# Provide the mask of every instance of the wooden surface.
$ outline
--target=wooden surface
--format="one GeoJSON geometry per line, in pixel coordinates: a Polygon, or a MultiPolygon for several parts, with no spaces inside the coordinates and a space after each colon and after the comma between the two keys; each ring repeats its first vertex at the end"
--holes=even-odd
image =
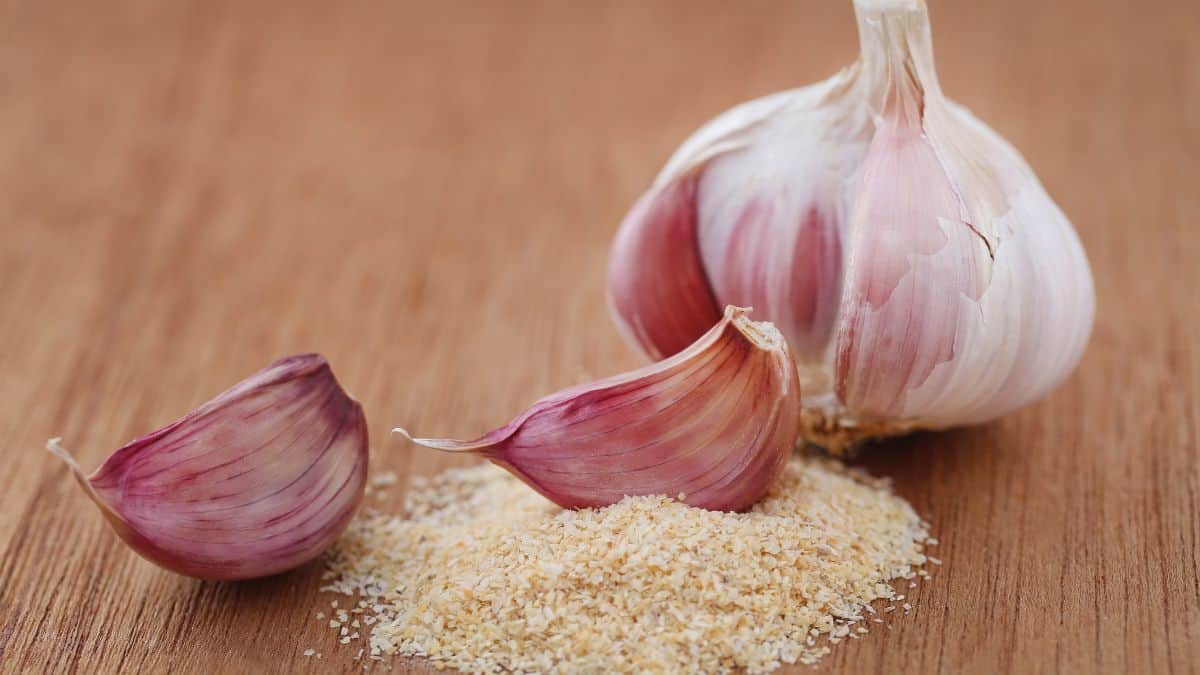
{"type": "MultiPolygon", "coordinates": [[[[0,461],[0,671],[312,672],[360,667],[313,615],[331,599],[317,593],[319,565],[258,583],[208,584],[165,573],[127,551],[42,443],[60,434],[89,470],[120,444],[170,421],[280,354],[319,349],[365,406],[373,434],[374,470],[427,475],[463,460],[412,449],[386,431],[400,422],[423,433],[468,436],[500,424],[542,393],[639,363],[610,325],[602,295],[606,250],[620,217],[687,132],[735,101],[823,78],[852,60],[857,49],[849,1],[408,3],[112,2],[0,2],[0,461]]],[[[943,86],[1020,147],[1079,230],[1096,272],[1099,311],[1092,343],[1077,373],[1046,401],[986,427],[903,439],[872,450],[858,462],[885,476],[932,522],[946,566],[911,595],[915,610],[888,630],[834,648],[820,672],[1196,672],[1200,661],[1200,319],[1200,15],[1194,3],[1133,0],[929,0],[943,86]]]]}

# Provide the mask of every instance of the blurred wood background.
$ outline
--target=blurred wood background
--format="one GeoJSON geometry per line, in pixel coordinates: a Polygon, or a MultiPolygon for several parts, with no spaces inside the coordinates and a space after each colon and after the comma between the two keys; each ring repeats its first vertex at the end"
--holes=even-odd
{"type": "MultiPolygon", "coordinates": [[[[426,475],[466,460],[415,450],[386,432],[400,422],[425,434],[470,436],[504,422],[533,399],[560,387],[638,364],[609,322],[602,292],[607,246],[621,216],[688,131],[737,101],[824,78],[855,58],[857,43],[849,0],[379,3],[0,1],[0,461],[0,670],[8,672],[318,672],[362,668],[313,615],[331,599],[317,593],[319,564],[255,584],[202,583],[160,571],[123,547],[42,442],[59,434],[90,469],[120,444],[170,421],[281,354],[318,349],[367,409],[374,441],[373,470],[426,475]]],[[[1095,270],[1100,307],[1092,343],[1077,373],[1046,401],[986,427],[899,440],[873,449],[856,462],[885,476],[934,524],[945,565],[910,595],[915,609],[886,630],[835,647],[818,672],[1195,672],[1200,662],[1200,272],[1200,11],[1192,0],[929,1],[943,88],[1020,147],[1079,230],[1095,270]]],[[[398,509],[402,494],[395,490],[379,507],[398,509]]],[[[425,673],[419,661],[389,663],[425,673]]]]}

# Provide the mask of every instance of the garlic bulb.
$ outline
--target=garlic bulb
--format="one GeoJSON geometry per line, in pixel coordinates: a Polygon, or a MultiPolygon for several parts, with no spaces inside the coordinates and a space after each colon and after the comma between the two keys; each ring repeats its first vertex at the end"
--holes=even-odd
{"type": "Polygon", "coordinates": [[[738,105],[703,127],[681,146],[622,224],[614,243],[609,272],[609,303],[616,322],[628,339],[652,359],[670,355],[697,337],[727,303],[748,306],[783,331],[796,357],[804,390],[804,435],[835,450],[864,437],[982,422],[1002,415],[1045,395],[1073,370],[1090,336],[1095,296],[1087,260],[1073,228],[1015,149],[964,108],[944,98],[935,74],[927,13],[923,0],[854,0],[861,41],[860,60],[827,81],[738,105]]]}
{"type": "Polygon", "coordinates": [[[325,359],[315,353],[282,359],[246,379],[178,421],[120,448],[90,477],[85,476],[73,458],[53,438],[47,448],[61,458],[122,539],[145,558],[170,570],[197,578],[224,580],[261,577],[292,569],[316,557],[345,530],[364,492],[368,458],[367,428],[361,406],[341,389],[325,359]]]}
{"type": "Polygon", "coordinates": [[[627,495],[665,495],[679,498],[689,505],[716,510],[744,510],[762,498],[784,468],[799,431],[799,395],[795,365],[782,335],[770,323],[749,321],[744,309],[729,307],[722,318],[691,346],[665,360],[623,375],[570,388],[541,399],[509,424],[473,441],[413,438],[404,429],[396,429],[415,443],[440,450],[477,452],[510,471],[553,502],[568,508],[610,505],[627,495]]]}

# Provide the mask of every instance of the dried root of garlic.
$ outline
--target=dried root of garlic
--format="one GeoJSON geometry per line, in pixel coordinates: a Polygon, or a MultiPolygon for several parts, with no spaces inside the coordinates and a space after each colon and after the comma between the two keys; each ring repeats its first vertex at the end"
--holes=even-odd
{"type": "Polygon", "coordinates": [[[719,306],[751,306],[785,335],[797,360],[804,396],[804,437],[836,450],[868,437],[977,423],[995,418],[1044,396],[1072,371],[1087,344],[1094,313],[1094,291],[1087,259],[1072,226],[1016,150],[971,113],[943,96],[934,67],[928,18],[923,0],[855,0],[861,43],[860,60],[827,81],[738,105],[700,129],[681,146],[622,224],[613,246],[608,283],[610,307],[621,332],[648,357],[656,359],[678,352],[719,319],[719,306]]]}

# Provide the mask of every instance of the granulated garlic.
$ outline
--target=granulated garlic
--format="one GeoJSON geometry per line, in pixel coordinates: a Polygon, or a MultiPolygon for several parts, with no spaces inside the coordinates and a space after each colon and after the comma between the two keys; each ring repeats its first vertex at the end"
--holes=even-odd
{"type": "Polygon", "coordinates": [[[766,498],[746,513],[715,512],[687,506],[669,497],[629,497],[610,507],[573,511],[560,509],[494,465],[483,465],[414,481],[407,504],[408,518],[369,513],[358,518],[330,553],[327,590],[361,596],[354,613],[361,616],[371,658],[398,655],[427,657],[436,665],[474,672],[676,672],[769,671],[785,663],[813,663],[844,638],[856,639],[873,625],[871,601],[901,599],[888,581],[922,577],[929,526],[881,481],[827,459],[794,456],[766,498]]]}

